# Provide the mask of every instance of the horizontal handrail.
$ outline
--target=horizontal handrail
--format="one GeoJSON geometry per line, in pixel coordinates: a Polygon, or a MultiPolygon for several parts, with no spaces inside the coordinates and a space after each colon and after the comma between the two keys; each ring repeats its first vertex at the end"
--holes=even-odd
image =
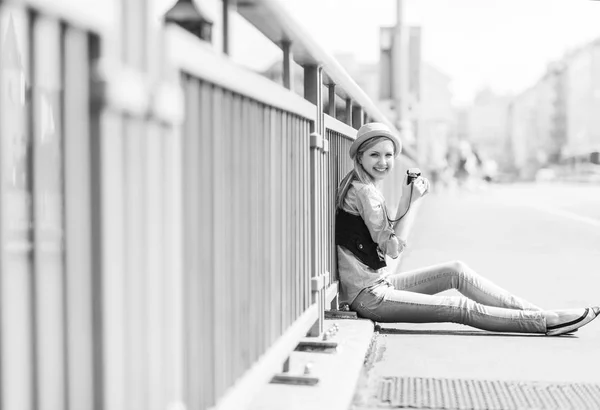
{"type": "MultiPolygon", "coordinates": [[[[336,88],[336,94],[343,98],[351,100],[364,109],[370,119],[386,124],[395,133],[401,137],[401,133],[395,126],[377,107],[368,95],[361,89],[347,72],[334,57],[323,48],[312,36],[290,13],[278,0],[240,0],[237,4],[237,12],[274,43],[280,46],[284,42],[289,42],[294,61],[303,66],[308,65],[314,65],[323,67],[328,84],[334,84],[336,88]]],[[[410,158],[416,158],[414,152],[404,144],[403,153],[410,158]]]]}
{"type": "Polygon", "coordinates": [[[353,140],[356,138],[355,134],[356,130],[350,126],[334,118],[327,114],[324,115],[325,125],[326,129],[330,129],[339,133],[348,139],[353,140]]]}
{"type": "Polygon", "coordinates": [[[116,38],[114,20],[115,22],[115,11],[117,8],[117,2],[110,2],[112,7],[89,7],[94,2],[88,1],[59,1],[37,0],[24,0],[17,2],[12,2],[34,10],[38,13],[47,17],[69,22],[69,26],[80,28],[98,34],[110,37],[112,39],[116,38]]]}
{"type": "Polygon", "coordinates": [[[165,33],[169,62],[179,69],[217,85],[221,86],[229,90],[254,99],[263,103],[298,115],[311,120],[315,120],[316,112],[314,105],[299,96],[264,77],[247,69],[237,66],[224,56],[217,53],[205,44],[199,42],[190,33],[175,25],[171,24],[166,26],[165,33]]]}

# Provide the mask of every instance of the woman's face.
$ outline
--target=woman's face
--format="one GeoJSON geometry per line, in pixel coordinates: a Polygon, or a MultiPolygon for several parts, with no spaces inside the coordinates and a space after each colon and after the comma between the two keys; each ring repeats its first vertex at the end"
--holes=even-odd
{"type": "Polygon", "coordinates": [[[362,155],[361,159],[361,163],[366,172],[377,182],[382,180],[392,171],[394,164],[394,144],[389,139],[384,139],[366,150],[362,155]]]}

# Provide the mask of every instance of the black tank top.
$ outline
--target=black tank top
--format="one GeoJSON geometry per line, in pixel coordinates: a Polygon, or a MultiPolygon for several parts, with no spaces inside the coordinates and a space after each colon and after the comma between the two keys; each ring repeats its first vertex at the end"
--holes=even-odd
{"type": "Polygon", "coordinates": [[[360,215],[354,215],[345,211],[342,209],[338,209],[336,215],[336,221],[335,234],[336,244],[347,249],[362,262],[371,268],[377,270],[386,266],[385,257],[379,255],[378,248],[378,244],[373,241],[369,231],[364,221],[360,215]]]}

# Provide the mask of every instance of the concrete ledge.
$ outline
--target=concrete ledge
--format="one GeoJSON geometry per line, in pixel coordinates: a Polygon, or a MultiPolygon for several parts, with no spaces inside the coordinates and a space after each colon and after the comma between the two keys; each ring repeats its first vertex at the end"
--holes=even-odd
{"type": "MultiPolygon", "coordinates": [[[[339,329],[337,333],[326,341],[338,343],[337,351],[331,354],[314,352],[306,352],[294,351],[290,357],[289,375],[303,375],[306,364],[312,364],[311,376],[319,378],[319,383],[314,386],[271,384],[264,385],[247,408],[251,409],[278,410],[284,409],[289,410],[346,410],[350,408],[357,384],[360,377],[364,361],[370,346],[374,330],[374,325],[372,321],[361,319],[357,320],[325,320],[325,330],[336,323],[339,329]]],[[[302,340],[317,340],[317,338],[306,338],[302,340]]]]}
{"type": "Polygon", "coordinates": [[[248,404],[256,394],[263,384],[267,383],[271,380],[273,373],[282,369],[283,364],[297,345],[297,341],[301,339],[309,330],[318,317],[318,308],[317,304],[313,304],[285,331],[261,358],[248,370],[244,374],[241,378],[236,381],[218,401],[213,410],[236,410],[247,408],[248,404]]]}

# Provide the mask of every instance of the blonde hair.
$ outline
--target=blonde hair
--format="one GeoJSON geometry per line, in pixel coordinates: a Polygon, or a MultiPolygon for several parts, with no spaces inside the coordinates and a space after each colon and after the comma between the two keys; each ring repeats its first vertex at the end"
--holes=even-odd
{"type": "MultiPolygon", "coordinates": [[[[389,137],[383,136],[376,136],[367,140],[360,145],[354,158],[354,166],[341,181],[338,187],[336,198],[336,211],[342,209],[346,195],[353,181],[358,181],[364,184],[372,184],[374,183],[373,179],[365,170],[360,161],[364,152],[384,139],[392,141],[389,137]]],[[[394,151],[396,146],[394,143],[394,151]]]]}

